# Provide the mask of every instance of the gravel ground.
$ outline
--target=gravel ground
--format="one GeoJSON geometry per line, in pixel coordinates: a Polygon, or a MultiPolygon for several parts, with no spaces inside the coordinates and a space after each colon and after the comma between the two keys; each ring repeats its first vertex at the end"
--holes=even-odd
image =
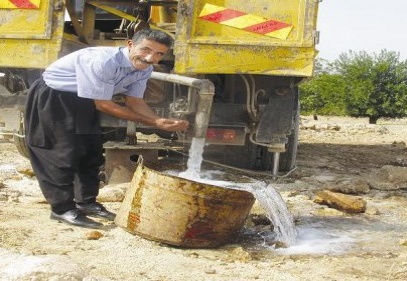
{"type": "MultiPolygon", "coordinates": [[[[14,145],[0,138],[0,280],[191,280],[341,280],[407,280],[407,205],[406,186],[389,177],[387,183],[391,188],[384,190],[376,189],[373,175],[386,166],[403,168],[407,158],[405,142],[407,135],[407,126],[405,120],[387,120],[375,125],[368,125],[366,119],[320,117],[317,122],[303,116],[301,127],[297,169],[287,177],[272,180],[253,176],[256,180],[265,180],[279,192],[294,218],[297,231],[297,244],[287,248],[275,248],[268,241],[272,231],[266,228],[247,223],[237,241],[216,249],[183,249],[151,241],[131,234],[112,224],[108,224],[96,234],[90,230],[70,226],[49,220],[49,207],[44,201],[28,160],[19,155],[14,145]],[[341,184],[353,189],[354,179],[368,184],[368,191],[357,195],[367,202],[368,212],[356,214],[351,214],[313,202],[317,191],[341,184]]],[[[0,119],[19,124],[11,114],[16,113],[14,109],[0,110],[0,119]]],[[[252,209],[251,215],[266,215],[265,210],[257,201],[252,209]]],[[[108,208],[116,212],[120,207],[121,202],[105,202],[108,208]]],[[[237,179],[241,176],[239,172],[228,171],[237,179]]]]}

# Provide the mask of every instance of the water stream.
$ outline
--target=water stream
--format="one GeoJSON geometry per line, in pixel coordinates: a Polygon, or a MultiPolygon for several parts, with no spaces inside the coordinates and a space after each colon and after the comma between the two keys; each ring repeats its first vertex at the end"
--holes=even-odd
{"type": "Polygon", "coordinates": [[[201,177],[201,165],[203,160],[202,155],[204,147],[205,139],[201,138],[193,138],[189,152],[189,158],[187,164],[187,170],[178,174],[178,176],[184,178],[221,187],[238,189],[247,191],[252,193],[259,203],[264,209],[274,228],[275,235],[275,240],[286,247],[294,245],[296,241],[297,232],[294,223],[293,218],[280,194],[269,184],[259,181],[253,180],[249,183],[238,183],[226,181],[218,181],[201,177]]]}
{"type": "Polygon", "coordinates": [[[297,233],[292,215],[288,209],[283,199],[279,193],[269,184],[260,185],[256,184],[254,185],[245,185],[250,188],[245,190],[251,191],[260,204],[264,209],[274,228],[273,232],[274,231],[276,235],[275,240],[283,244],[283,246],[288,247],[292,246],[296,243],[297,233]]]}
{"type": "Polygon", "coordinates": [[[205,140],[204,138],[193,138],[191,144],[189,152],[189,157],[187,163],[187,168],[188,169],[183,172],[181,172],[178,176],[186,179],[195,180],[200,178],[201,168],[203,158],[202,156],[204,148],[205,140]]]}
{"type": "Polygon", "coordinates": [[[244,190],[252,193],[260,205],[265,211],[266,215],[271,222],[273,227],[265,232],[263,231],[254,233],[253,239],[257,240],[260,236],[261,240],[260,244],[256,244],[259,249],[274,250],[279,253],[284,254],[340,254],[350,248],[354,240],[349,233],[343,233],[329,226],[324,222],[315,223],[311,222],[301,225],[295,226],[293,218],[284,201],[280,194],[272,185],[265,182],[246,177],[239,177],[238,183],[236,180],[230,180],[230,175],[220,171],[201,171],[201,165],[203,160],[202,156],[205,140],[200,138],[193,140],[190,148],[186,171],[181,172],[177,171],[168,172],[171,174],[188,179],[216,186],[244,190]]]}

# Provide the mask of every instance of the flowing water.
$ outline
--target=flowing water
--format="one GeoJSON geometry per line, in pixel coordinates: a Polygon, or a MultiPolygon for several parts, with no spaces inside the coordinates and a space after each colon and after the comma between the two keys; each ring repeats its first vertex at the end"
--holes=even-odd
{"type": "MultiPolygon", "coordinates": [[[[201,138],[194,138],[191,144],[186,170],[180,173],[174,171],[170,173],[177,176],[196,181],[221,187],[237,189],[251,192],[264,210],[273,227],[266,231],[248,234],[256,240],[260,237],[262,242],[256,246],[267,250],[270,249],[282,254],[338,254],[345,251],[350,248],[354,240],[348,233],[342,233],[331,226],[327,226],[325,222],[319,223],[309,223],[305,225],[300,225],[296,227],[292,216],[279,192],[271,185],[265,182],[242,176],[238,181],[234,180],[223,180],[228,175],[220,171],[201,171],[201,165],[203,160],[202,156],[205,140],[201,138]],[[280,246],[276,250],[276,245],[280,246]]],[[[258,231],[254,229],[248,232],[258,231]]]]}
{"type": "Polygon", "coordinates": [[[286,204],[281,196],[270,184],[260,186],[262,185],[247,185],[251,188],[247,191],[251,191],[260,204],[266,212],[268,217],[272,223],[274,227],[274,231],[276,235],[275,240],[281,243],[286,247],[293,246],[296,242],[297,233],[292,215],[288,209],[286,204]]]}
{"type": "Polygon", "coordinates": [[[201,170],[201,166],[203,159],[202,155],[204,149],[205,139],[203,138],[193,138],[191,144],[189,152],[189,157],[187,163],[187,170],[183,172],[181,172],[178,176],[183,178],[192,180],[201,178],[200,177],[201,170]]]}
{"type": "Polygon", "coordinates": [[[292,215],[280,194],[269,184],[262,182],[253,180],[253,183],[233,183],[233,185],[224,185],[224,187],[244,190],[252,193],[261,206],[265,211],[269,220],[272,222],[273,232],[275,233],[274,242],[278,242],[279,246],[287,247],[293,246],[296,242],[297,232],[292,215]]]}
{"type": "Polygon", "coordinates": [[[297,232],[296,231],[292,216],[280,194],[269,184],[262,182],[253,180],[249,183],[234,183],[223,181],[216,181],[201,177],[201,172],[202,156],[205,140],[202,138],[193,138],[189,152],[189,158],[187,164],[187,170],[178,174],[179,177],[223,187],[244,190],[252,193],[266,212],[268,217],[272,223],[276,235],[275,240],[286,247],[294,245],[296,241],[297,232]]]}

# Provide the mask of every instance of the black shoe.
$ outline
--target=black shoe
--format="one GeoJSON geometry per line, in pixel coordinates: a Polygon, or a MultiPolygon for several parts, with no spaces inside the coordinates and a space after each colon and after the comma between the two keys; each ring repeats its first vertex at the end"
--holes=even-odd
{"type": "Polygon", "coordinates": [[[58,220],[60,222],[64,222],[73,225],[88,228],[92,228],[97,229],[101,228],[104,225],[100,223],[93,220],[89,218],[78,210],[74,209],[75,210],[70,210],[62,214],[56,214],[55,212],[51,212],[51,214],[50,218],[54,220],[58,220]]]}
{"type": "Polygon", "coordinates": [[[83,204],[76,204],[77,209],[81,211],[84,214],[90,216],[106,219],[111,221],[115,221],[114,220],[116,216],[115,214],[109,211],[101,204],[97,202],[93,203],[83,204]]]}

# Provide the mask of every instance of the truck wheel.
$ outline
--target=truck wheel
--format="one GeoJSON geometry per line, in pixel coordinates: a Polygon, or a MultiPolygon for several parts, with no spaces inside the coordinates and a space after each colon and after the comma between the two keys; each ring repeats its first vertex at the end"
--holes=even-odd
{"type": "Polygon", "coordinates": [[[13,140],[16,147],[20,155],[21,155],[24,157],[29,158],[28,148],[27,147],[25,142],[25,138],[24,136],[14,135],[14,139],[13,140]]]}
{"type": "Polygon", "coordinates": [[[23,113],[24,112],[20,111],[20,125],[17,134],[14,134],[13,138],[13,142],[17,149],[20,155],[21,155],[24,157],[29,158],[29,154],[28,149],[25,142],[25,135],[24,137],[25,132],[24,125],[23,117],[23,113]]]}
{"type": "Polygon", "coordinates": [[[298,107],[295,117],[294,122],[294,128],[293,128],[291,133],[288,137],[288,141],[286,145],[286,152],[282,153],[280,156],[279,167],[279,171],[282,171],[287,172],[291,170],[295,167],[296,163],[296,158],[298,145],[299,133],[299,129],[300,111],[298,107]]]}

